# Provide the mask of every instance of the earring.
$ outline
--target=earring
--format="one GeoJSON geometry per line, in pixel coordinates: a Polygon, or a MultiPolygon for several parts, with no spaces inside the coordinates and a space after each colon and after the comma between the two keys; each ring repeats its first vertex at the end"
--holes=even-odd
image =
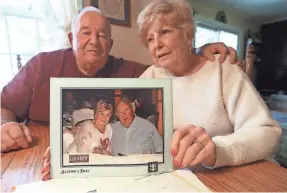
{"type": "Polygon", "coordinates": [[[196,53],[196,49],[191,46],[190,45],[190,49],[191,53],[196,53]]]}
{"type": "Polygon", "coordinates": [[[190,50],[193,54],[194,53],[194,49],[191,44],[190,49],[190,50]]]}

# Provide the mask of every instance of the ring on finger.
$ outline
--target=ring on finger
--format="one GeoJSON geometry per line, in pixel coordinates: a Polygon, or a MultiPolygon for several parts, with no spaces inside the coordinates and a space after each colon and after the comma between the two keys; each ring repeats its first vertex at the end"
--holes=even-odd
{"type": "Polygon", "coordinates": [[[195,144],[195,143],[199,145],[202,151],[204,149],[204,145],[199,141],[198,140],[194,140],[193,144],[195,144]]]}

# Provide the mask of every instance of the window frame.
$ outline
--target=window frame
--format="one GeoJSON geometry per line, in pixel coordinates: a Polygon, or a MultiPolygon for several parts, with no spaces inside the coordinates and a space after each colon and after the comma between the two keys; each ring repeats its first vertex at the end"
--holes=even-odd
{"type": "MultiPolygon", "coordinates": [[[[237,36],[238,40],[237,38],[237,45],[236,50],[239,50],[239,34],[234,32],[230,30],[226,30],[221,28],[213,27],[205,23],[199,22],[196,27],[200,27],[208,30],[216,31],[218,33],[222,32],[226,32],[237,36]]],[[[194,46],[196,41],[196,36],[194,39],[194,46]]]]}
{"type": "MultiPolygon", "coordinates": [[[[239,58],[243,58],[244,56],[244,34],[244,29],[240,29],[229,24],[227,24],[210,19],[198,14],[196,14],[194,15],[195,27],[195,31],[197,26],[206,26],[211,29],[219,29],[224,31],[230,33],[238,35],[237,52],[239,58]]],[[[195,45],[195,39],[194,37],[193,45],[195,45]]]]}
{"type": "MultiPolygon", "coordinates": [[[[21,61],[22,66],[26,64],[27,61],[23,62],[23,57],[28,57],[32,58],[37,53],[41,52],[40,31],[40,27],[39,22],[44,18],[39,17],[35,17],[35,16],[23,13],[19,13],[17,10],[21,8],[17,8],[1,7],[1,18],[4,22],[5,31],[4,31],[3,35],[7,40],[8,52],[0,52],[0,56],[8,56],[9,60],[9,64],[11,72],[12,78],[17,74],[19,70],[17,66],[18,61],[17,60],[17,55],[20,55],[21,61]],[[36,22],[36,32],[37,46],[36,53],[30,52],[32,53],[14,52],[12,51],[11,38],[9,31],[9,24],[8,17],[16,17],[22,19],[30,19],[36,22]]],[[[7,84],[7,82],[1,82],[0,88],[7,84]]]]}

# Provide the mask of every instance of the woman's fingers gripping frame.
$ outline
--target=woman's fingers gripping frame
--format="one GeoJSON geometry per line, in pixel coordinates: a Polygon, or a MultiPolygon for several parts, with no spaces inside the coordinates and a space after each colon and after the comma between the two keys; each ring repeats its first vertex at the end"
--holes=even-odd
{"type": "Polygon", "coordinates": [[[206,160],[212,156],[216,156],[214,155],[215,153],[215,146],[213,142],[209,142],[204,148],[205,149],[201,150],[194,160],[191,162],[190,162],[189,166],[193,166],[192,167],[202,163],[206,165],[210,165],[208,164],[204,163],[208,161],[206,160]]]}
{"type": "Polygon", "coordinates": [[[200,152],[203,148],[204,150],[204,144],[200,142],[203,141],[205,141],[205,139],[208,139],[208,136],[204,129],[202,127],[198,127],[194,129],[195,137],[195,139],[193,140],[191,145],[185,153],[183,158],[182,163],[180,167],[185,167],[189,165],[189,163],[193,161],[200,152]]]}
{"type": "Polygon", "coordinates": [[[48,147],[45,152],[42,158],[42,160],[45,160],[46,159],[50,160],[50,147],[48,147]]]}
{"type": "Polygon", "coordinates": [[[201,135],[197,138],[197,141],[193,144],[200,148],[200,150],[197,155],[192,161],[191,159],[188,165],[191,166],[195,166],[203,162],[206,162],[208,158],[209,158],[215,154],[215,145],[210,137],[206,131],[202,128],[204,130],[201,135]]]}
{"type": "Polygon", "coordinates": [[[192,125],[188,125],[182,129],[177,129],[179,130],[175,131],[172,139],[171,148],[171,152],[174,158],[174,165],[178,167],[180,167],[182,163],[184,156],[185,155],[187,150],[193,143],[196,138],[200,135],[200,131],[196,126],[192,125]]]}
{"type": "Polygon", "coordinates": [[[42,180],[45,181],[50,179],[50,160],[46,159],[45,158],[43,165],[43,167],[41,171],[42,176],[42,180]]]}

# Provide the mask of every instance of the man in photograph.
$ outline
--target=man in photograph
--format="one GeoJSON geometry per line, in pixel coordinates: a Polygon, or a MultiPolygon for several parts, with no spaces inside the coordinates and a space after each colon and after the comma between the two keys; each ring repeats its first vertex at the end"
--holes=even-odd
{"type": "Polygon", "coordinates": [[[116,156],[120,155],[139,154],[154,154],[163,152],[163,141],[162,137],[161,137],[153,124],[147,120],[137,116],[134,111],[130,102],[123,99],[117,103],[115,109],[116,117],[120,120],[111,125],[113,130],[112,141],[111,139],[112,151],[112,155],[116,156]]]}

